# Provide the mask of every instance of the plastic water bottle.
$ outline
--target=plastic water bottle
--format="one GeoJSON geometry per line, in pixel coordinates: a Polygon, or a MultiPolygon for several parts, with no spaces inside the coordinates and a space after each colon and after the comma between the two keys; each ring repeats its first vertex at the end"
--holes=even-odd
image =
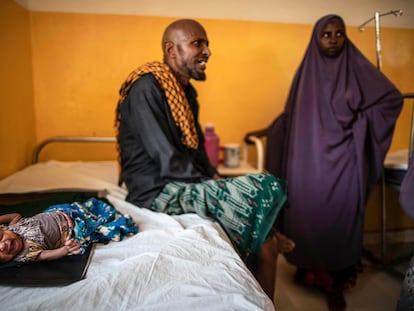
{"type": "Polygon", "coordinates": [[[214,124],[208,122],[205,126],[204,138],[205,140],[205,148],[210,162],[213,167],[217,167],[218,163],[219,151],[219,138],[217,134],[215,133],[215,129],[214,124]]]}

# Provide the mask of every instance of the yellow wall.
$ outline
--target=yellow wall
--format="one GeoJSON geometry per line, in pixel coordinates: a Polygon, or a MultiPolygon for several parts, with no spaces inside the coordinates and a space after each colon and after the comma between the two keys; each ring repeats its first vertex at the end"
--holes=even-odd
{"type": "Polygon", "coordinates": [[[1,43],[0,54],[0,66],[1,70],[0,79],[0,92],[1,96],[0,109],[0,179],[24,167],[29,163],[30,153],[34,146],[36,141],[33,99],[32,74],[32,63],[30,43],[30,18],[29,13],[13,1],[9,0],[0,1],[0,39],[1,43]]]}
{"type": "MultiPolygon", "coordinates": [[[[144,62],[162,59],[160,42],[163,29],[174,19],[161,17],[41,12],[27,12],[20,8],[11,0],[3,0],[0,15],[3,42],[14,42],[1,50],[9,60],[4,63],[8,77],[1,85],[4,103],[0,106],[1,130],[0,139],[2,163],[6,163],[6,170],[1,165],[0,178],[28,164],[34,139],[38,142],[50,136],[61,135],[85,135],[114,136],[113,122],[118,90],[121,84],[130,71],[144,62]],[[30,55],[29,38],[32,42],[30,55]],[[33,81],[31,77],[31,67],[33,71],[33,81]],[[19,58],[17,63],[12,57],[19,58]]],[[[222,143],[241,142],[245,132],[265,127],[280,113],[283,108],[294,73],[300,62],[309,40],[313,25],[205,19],[200,19],[208,33],[212,55],[207,67],[207,82],[193,82],[198,90],[201,109],[201,123],[214,122],[222,143]]],[[[383,72],[404,92],[413,92],[414,69],[414,29],[382,28],[382,42],[383,72]]],[[[51,147],[41,153],[41,159],[50,159],[58,154],[61,159],[78,159],[80,152],[85,160],[96,156],[97,159],[115,158],[115,149],[113,145],[104,149],[51,147]]],[[[368,27],[365,32],[360,32],[354,27],[347,27],[348,34],[351,39],[372,62],[376,63],[375,36],[373,27],[368,27]]],[[[407,147],[411,107],[406,106],[398,123],[392,150],[407,147]]],[[[375,224],[368,227],[376,226],[377,216],[368,216],[375,224]]],[[[374,199],[374,205],[378,206],[377,195],[374,199]]]]}
{"type": "MultiPolygon", "coordinates": [[[[36,116],[36,131],[40,140],[52,135],[113,135],[114,110],[119,86],[130,71],[145,61],[161,60],[160,39],[165,26],[173,20],[165,17],[151,17],[83,14],[31,12],[33,51],[34,93],[36,116]]],[[[275,23],[201,19],[208,33],[211,44],[212,56],[207,69],[208,81],[194,83],[199,91],[201,108],[201,123],[214,122],[223,143],[240,142],[247,131],[267,126],[283,107],[294,72],[299,64],[309,40],[313,25],[302,25],[275,23]]],[[[413,67],[413,30],[395,29],[384,29],[383,34],[383,71],[404,91],[410,91],[409,81],[413,79],[413,73],[407,69],[413,67]]],[[[375,63],[375,37],[372,27],[362,33],[349,26],[348,31],[351,38],[370,59],[375,63]]],[[[409,139],[404,137],[394,143],[393,148],[403,145],[409,139]]]]}

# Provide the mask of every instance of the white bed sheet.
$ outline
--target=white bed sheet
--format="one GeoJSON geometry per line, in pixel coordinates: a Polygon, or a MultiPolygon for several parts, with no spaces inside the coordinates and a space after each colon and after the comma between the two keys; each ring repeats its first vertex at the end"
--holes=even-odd
{"type": "Polygon", "coordinates": [[[1,310],[155,310],[159,311],[164,310],[226,310],[274,310],[273,303],[264,293],[257,282],[236,253],[226,235],[217,223],[201,218],[194,214],[171,216],[136,207],[124,200],[126,191],[116,185],[117,167],[116,162],[68,162],[50,161],[33,165],[0,181],[0,193],[12,193],[69,189],[108,190],[107,198],[117,209],[132,216],[139,226],[139,233],[120,242],[114,242],[96,247],[85,279],[67,286],[53,287],[24,287],[0,286],[1,310]]]}

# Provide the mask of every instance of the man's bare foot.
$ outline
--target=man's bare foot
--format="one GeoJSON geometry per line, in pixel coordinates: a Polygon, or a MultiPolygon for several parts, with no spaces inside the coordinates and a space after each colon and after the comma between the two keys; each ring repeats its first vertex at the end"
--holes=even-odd
{"type": "Polygon", "coordinates": [[[282,234],[279,232],[276,233],[276,238],[278,242],[278,249],[279,253],[286,253],[290,252],[294,249],[295,245],[295,243],[286,236],[282,234]]]}

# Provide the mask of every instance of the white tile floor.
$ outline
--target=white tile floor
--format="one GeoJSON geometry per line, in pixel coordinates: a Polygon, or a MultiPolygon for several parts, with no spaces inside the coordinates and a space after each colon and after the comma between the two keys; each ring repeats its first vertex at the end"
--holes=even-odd
{"type": "MultiPolygon", "coordinates": [[[[356,287],[345,292],[345,298],[347,302],[347,311],[394,311],[399,297],[402,283],[402,278],[389,272],[385,271],[376,265],[369,261],[364,261],[364,271],[358,275],[356,287]]],[[[275,293],[275,307],[277,311],[328,311],[326,300],[325,296],[318,290],[299,285],[293,282],[293,276],[295,272],[296,268],[288,263],[283,256],[279,256],[278,262],[276,288],[275,293]]]]}

